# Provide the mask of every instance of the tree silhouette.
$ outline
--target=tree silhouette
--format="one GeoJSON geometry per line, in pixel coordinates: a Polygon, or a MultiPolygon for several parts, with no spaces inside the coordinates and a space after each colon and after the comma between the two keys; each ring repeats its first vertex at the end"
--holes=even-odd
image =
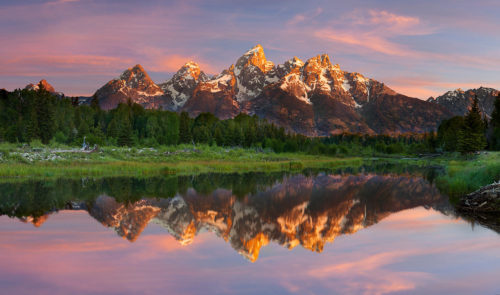
{"type": "Polygon", "coordinates": [[[464,119],[464,123],[462,128],[459,133],[458,144],[458,150],[463,154],[468,154],[482,149],[486,147],[485,127],[484,122],[481,117],[481,113],[479,109],[478,100],[476,95],[470,110],[464,119]]]}

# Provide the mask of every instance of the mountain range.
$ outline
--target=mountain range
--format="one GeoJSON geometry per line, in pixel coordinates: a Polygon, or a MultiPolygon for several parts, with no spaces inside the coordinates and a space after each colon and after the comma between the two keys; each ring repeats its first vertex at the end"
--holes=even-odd
{"type": "MultiPolygon", "coordinates": [[[[279,65],[267,60],[262,46],[257,45],[238,58],[236,62],[216,76],[211,77],[203,72],[197,63],[191,61],[182,66],[167,82],[156,84],[140,64],[124,71],[119,77],[110,81],[96,91],[94,95],[103,109],[111,109],[129,99],[148,108],[160,108],[173,111],[186,111],[193,117],[205,112],[209,112],[222,119],[232,118],[241,112],[256,115],[291,131],[311,136],[324,136],[346,132],[373,134],[397,134],[411,132],[426,132],[436,130],[442,120],[457,115],[465,115],[475,95],[479,98],[481,111],[487,116],[491,114],[498,90],[483,87],[464,91],[457,89],[436,98],[431,97],[426,101],[399,94],[383,83],[366,77],[359,73],[343,71],[338,64],[333,65],[327,54],[315,56],[304,62],[298,58],[294,57],[279,65]]],[[[54,92],[53,87],[47,83],[47,89],[54,92]]],[[[85,104],[90,98],[81,98],[85,104]]],[[[31,84],[26,87],[37,87],[31,84]]]]}

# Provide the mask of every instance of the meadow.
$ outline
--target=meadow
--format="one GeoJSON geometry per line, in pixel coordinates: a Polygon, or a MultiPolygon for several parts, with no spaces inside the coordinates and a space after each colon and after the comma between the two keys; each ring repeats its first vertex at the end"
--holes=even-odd
{"type": "Polygon", "coordinates": [[[311,168],[328,170],[360,167],[376,163],[397,166],[411,165],[421,167],[442,167],[444,172],[436,177],[436,184],[441,191],[452,198],[456,198],[498,180],[500,176],[500,152],[483,152],[477,155],[463,156],[457,153],[446,153],[437,157],[421,158],[404,154],[361,153],[361,157],[351,154],[338,154],[334,156],[299,153],[276,153],[269,149],[212,146],[206,145],[195,145],[159,146],[154,148],[118,147],[101,147],[98,151],[90,153],[69,146],[27,145],[3,143],[0,147],[0,178],[5,182],[16,180],[31,179],[94,177],[127,176],[132,177],[149,177],[165,175],[185,175],[205,173],[232,173],[255,172],[300,171],[311,168]]]}

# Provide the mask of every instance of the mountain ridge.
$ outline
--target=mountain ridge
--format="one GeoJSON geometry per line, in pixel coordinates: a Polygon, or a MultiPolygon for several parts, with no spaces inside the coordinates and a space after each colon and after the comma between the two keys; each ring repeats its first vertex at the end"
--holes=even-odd
{"type": "MultiPolygon", "coordinates": [[[[452,97],[448,92],[436,98],[430,98],[426,101],[400,94],[381,82],[364,76],[360,73],[343,71],[338,64],[332,64],[329,54],[322,54],[309,58],[305,62],[296,57],[277,65],[267,59],[263,47],[259,44],[248,50],[230,66],[217,75],[209,77],[196,62],[190,61],[185,64],[169,79],[162,83],[155,84],[140,64],[126,70],[118,77],[111,80],[96,91],[94,95],[103,109],[111,109],[128,100],[142,105],[146,108],[167,110],[179,112],[187,111],[192,118],[207,111],[222,119],[231,118],[241,113],[258,116],[283,127],[290,131],[310,136],[325,136],[346,132],[376,134],[397,134],[411,132],[423,133],[436,130],[440,122],[455,115],[464,115],[472,100],[471,95],[477,92],[486,97],[480,105],[486,115],[491,114],[494,100],[499,90],[492,89],[467,91],[465,96],[456,95],[452,97]]],[[[86,103],[91,100],[81,99],[86,103]]]]}

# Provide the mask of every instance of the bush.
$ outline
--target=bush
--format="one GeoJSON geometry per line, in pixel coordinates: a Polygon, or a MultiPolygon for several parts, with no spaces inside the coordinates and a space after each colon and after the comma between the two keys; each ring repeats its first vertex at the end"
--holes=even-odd
{"type": "Polygon", "coordinates": [[[53,139],[52,140],[60,144],[64,144],[68,142],[68,137],[61,131],[57,131],[55,134],[53,139]]]}

